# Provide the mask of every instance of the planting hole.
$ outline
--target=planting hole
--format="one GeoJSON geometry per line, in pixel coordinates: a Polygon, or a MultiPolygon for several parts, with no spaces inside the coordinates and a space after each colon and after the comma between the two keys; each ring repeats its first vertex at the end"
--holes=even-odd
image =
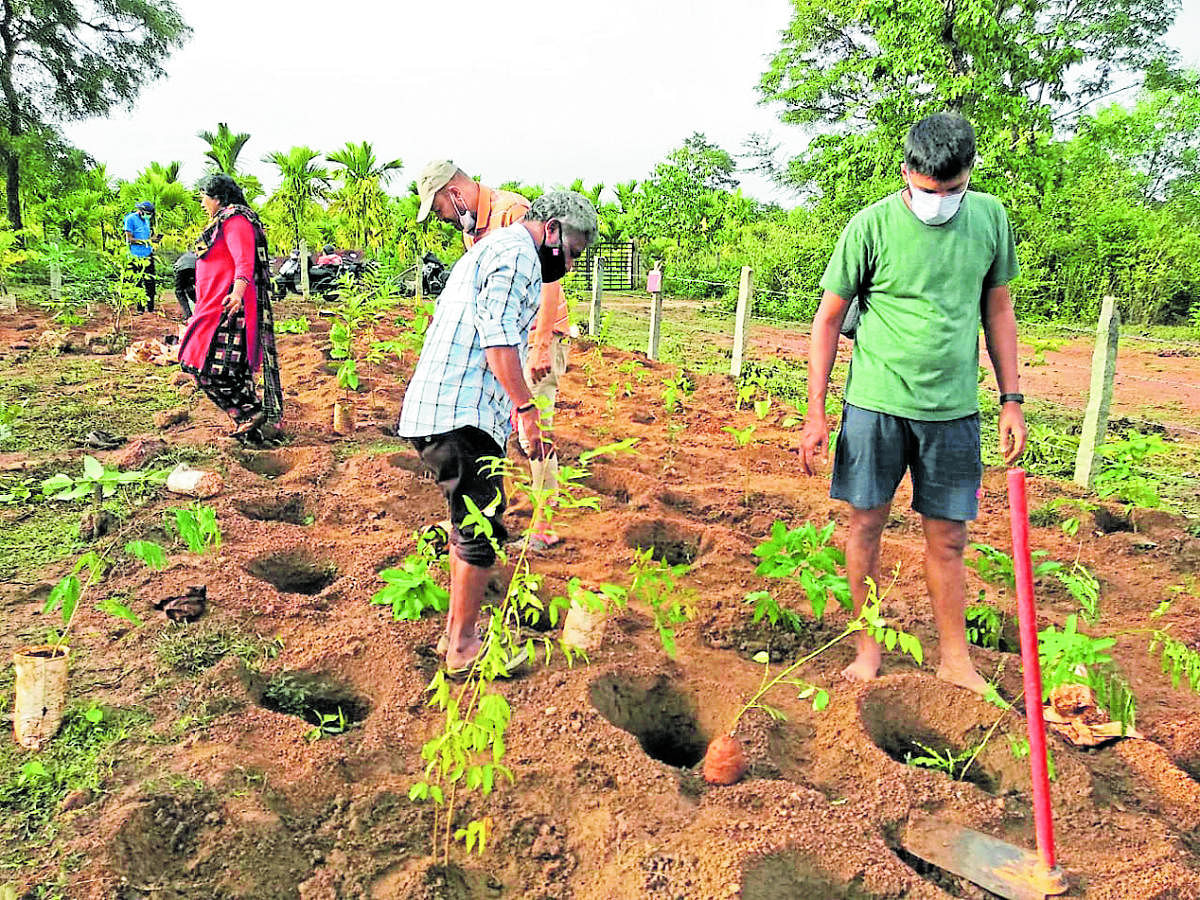
{"type": "Polygon", "coordinates": [[[843,883],[834,879],[805,855],[794,851],[782,851],[761,857],[746,864],[744,871],[740,896],[743,900],[794,900],[798,898],[821,898],[825,900],[872,900],[875,896],[853,883],[843,883]]]}
{"type": "Polygon", "coordinates": [[[609,496],[619,504],[628,504],[631,497],[628,472],[617,468],[604,466],[595,466],[588,477],[588,486],[598,492],[609,496]]]}
{"type": "Polygon", "coordinates": [[[700,553],[701,533],[700,529],[683,523],[664,520],[643,520],[632,523],[626,530],[625,541],[627,546],[637,549],[651,548],[653,558],[669,565],[692,564],[700,553]]]}
{"type": "Polygon", "coordinates": [[[1111,512],[1110,510],[1101,507],[1092,511],[1097,530],[1105,534],[1109,534],[1117,532],[1131,532],[1135,529],[1129,516],[1111,512]]]}
{"type": "Polygon", "coordinates": [[[345,685],[326,675],[297,671],[284,670],[272,676],[258,687],[260,705],[272,711],[301,718],[313,725],[318,726],[331,718],[344,717],[346,727],[364,721],[370,711],[369,703],[345,685]]]}
{"type": "Polygon", "coordinates": [[[1013,755],[1003,734],[996,732],[967,768],[967,760],[982,741],[995,716],[995,710],[982,701],[964,697],[947,704],[944,684],[917,677],[910,677],[877,687],[861,701],[860,712],[863,726],[874,743],[896,761],[910,766],[914,759],[947,759],[945,767],[927,761],[919,767],[939,771],[957,780],[967,781],[993,794],[1009,789],[1027,790],[1029,786],[1028,764],[1013,755]]]}
{"type": "Polygon", "coordinates": [[[611,723],[635,736],[648,756],[673,767],[692,768],[704,758],[708,741],[700,729],[695,717],[696,704],[692,698],[673,689],[665,679],[660,679],[647,686],[616,675],[598,678],[589,686],[589,696],[593,706],[611,723]]]}
{"type": "Polygon", "coordinates": [[[311,524],[312,518],[307,512],[303,496],[299,494],[280,494],[272,497],[252,498],[236,501],[234,506],[244,517],[258,521],[277,521],[295,525],[311,524]]]}
{"type": "Polygon", "coordinates": [[[277,478],[291,471],[297,463],[291,454],[285,451],[259,451],[241,453],[239,460],[245,469],[269,479],[277,478]]]}
{"type": "Polygon", "coordinates": [[[246,566],[246,570],[252,575],[271,584],[281,592],[315,595],[334,581],[337,576],[336,566],[330,562],[315,559],[303,550],[291,550],[259,556],[246,566]]]}
{"type": "Polygon", "coordinates": [[[418,455],[414,452],[399,452],[393,453],[387,456],[387,462],[391,467],[398,468],[411,472],[419,474],[424,472],[425,468],[418,455]]]}

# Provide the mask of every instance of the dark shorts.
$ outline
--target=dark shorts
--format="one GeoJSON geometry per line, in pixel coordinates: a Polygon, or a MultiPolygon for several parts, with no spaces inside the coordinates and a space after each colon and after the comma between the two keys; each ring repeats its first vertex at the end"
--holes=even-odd
{"type": "Polygon", "coordinates": [[[495,564],[496,554],[492,541],[501,546],[508,537],[501,518],[506,505],[501,474],[489,475],[487,463],[480,461],[490,457],[504,458],[505,453],[491,436],[479,429],[467,426],[442,434],[410,439],[422,461],[432,472],[448,503],[452,526],[451,539],[461,559],[472,565],[485,568],[495,564]],[[491,540],[473,524],[465,524],[469,511],[465,498],[469,498],[479,510],[490,513],[487,517],[492,529],[491,540]]]}
{"type": "Polygon", "coordinates": [[[911,470],[913,485],[913,509],[924,516],[951,521],[967,521],[977,517],[982,470],[978,414],[947,421],[919,421],[867,410],[845,404],[835,452],[831,489],[832,498],[848,501],[856,509],[872,509],[890,502],[906,470],[911,470]]]}

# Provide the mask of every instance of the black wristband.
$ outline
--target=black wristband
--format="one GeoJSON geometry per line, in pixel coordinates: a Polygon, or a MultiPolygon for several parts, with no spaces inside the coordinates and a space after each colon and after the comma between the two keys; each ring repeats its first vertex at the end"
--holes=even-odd
{"type": "Polygon", "coordinates": [[[1001,393],[999,399],[999,403],[1002,405],[1009,402],[1014,402],[1022,405],[1025,399],[1023,394],[1019,393],[1001,393]]]}
{"type": "Polygon", "coordinates": [[[527,403],[517,407],[516,410],[517,414],[522,414],[536,408],[536,403],[532,400],[527,403]]]}

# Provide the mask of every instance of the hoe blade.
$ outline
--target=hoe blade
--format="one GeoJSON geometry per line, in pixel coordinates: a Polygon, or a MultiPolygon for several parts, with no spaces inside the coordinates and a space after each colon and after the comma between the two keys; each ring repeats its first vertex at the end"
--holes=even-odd
{"type": "Polygon", "coordinates": [[[911,821],[906,828],[901,843],[906,850],[929,863],[963,877],[993,893],[1010,900],[1044,900],[1048,896],[1064,893],[1068,887],[1058,867],[1049,872],[1036,853],[1018,847],[966,827],[934,818],[923,817],[911,821]]]}

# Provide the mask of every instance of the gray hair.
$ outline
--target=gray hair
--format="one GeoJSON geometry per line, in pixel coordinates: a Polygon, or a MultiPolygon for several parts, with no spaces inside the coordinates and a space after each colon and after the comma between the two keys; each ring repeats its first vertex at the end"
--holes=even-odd
{"type": "Polygon", "coordinates": [[[589,243],[597,238],[598,230],[597,213],[589,200],[577,192],[569,191],[554,191],[543,194],[533,201],[525,219],[541,222],[555,219],[585,237],[589,243]]]}

